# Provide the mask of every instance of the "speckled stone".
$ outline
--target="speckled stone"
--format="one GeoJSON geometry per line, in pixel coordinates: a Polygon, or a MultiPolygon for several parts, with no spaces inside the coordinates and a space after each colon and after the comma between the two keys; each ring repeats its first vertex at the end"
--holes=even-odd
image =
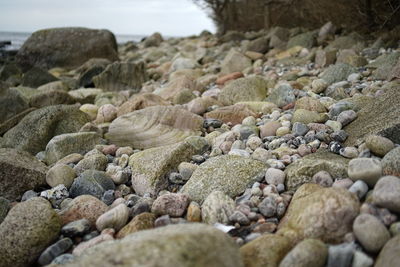
{"type": "Polygon", "coordinates": [[[283,259],[280,263],[278,267],[322,267],[324,266],[328,256],[328,248],[324,243],[319,240],[315,239],[305,239],[294,247],[283,259]]]}
{"type": "Polygon", "coordinates": [[[169,193],[160,196],[153,202],[152,209],[152,213],[156,214],[157,216],[164,215],[169,215],[172,217],[181,217],[185,212],[190,202],[189,197],[187,194],[174,193],[169,193]]]}
{"type": "Polygon", "coordinates": [[[117,233],[116,238],[121,239],[119,238],[123,238],[128,235],[136,232],[149,229],[154,228],[154,225],[156,217],[153,213],[144,212],[136,216],[126,225],[117,233]]]}
{"type": "Polygon", "coordinates": [[[353,181],[362,180],[367,183],[371,187],[373,187],[382,175],[382,167],[380,161],[376,159],[368,158],[354,158],[349,163],[348,172],[349,178],[353,180],[353,181]]]}
{"type": "Polygon", "coordinates": [[[47,172],[46,177],[46,181],[48,185],[52,187],[56,186],[60,184],[64,184],[68,189],[72,184],[76,175],[75,171],[69,166],[65,164],[57,164],[54,166],[47,172]]]}
{"type": "Polygon", "coordinates": [[[392,175],[400,177],[400,147],[396,147],[398,148],[393,149],[385,155],[381,162],[382,163],[383,173],[386,175],[392,175]]]}
{"type": "Polygon", "coordinates": [[[201,207],[201,213],[203,221],[204,222],[212,225],[216,223],[229,224],[229,218],[233,213],[235,208],[235,204],[233,200],[227,195],[220,191],[213,191],[205,200],[201,207]]]}
{"type": "Polygon", "coordinates": [[[365,141],[366,145],[370,151],[376,155],[381,157],[385,156],[388,152],[394,148],[394,144],[390,139],[380,136],[375,135],[371,135],[367,137],[365,141]]]}
{"type": "Polygon", "coordinates": [[[398,213],[400,212],[400,178],[393,176],[385,176],[380,179],[375,186],[372,195],[373,203],[380,207],[386,208],[393,212],[398,213]]]}

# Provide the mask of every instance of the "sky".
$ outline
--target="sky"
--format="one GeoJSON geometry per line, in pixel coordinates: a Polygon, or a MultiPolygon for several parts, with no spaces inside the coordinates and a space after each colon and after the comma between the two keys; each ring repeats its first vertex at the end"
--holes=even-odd
{"type": "Polygon", "coordinates": [[[44,28],[75,26],[81,26],[91,28],[109,29],[116,34],[129,34],[148,35],[157,31],[167,36],[185,36],[193,34],[198,34],[205,29],[214,32],[214,26],[204,11],[197,6],[190,0],[0,0],[0,31],[32,32],[44,28]]]}

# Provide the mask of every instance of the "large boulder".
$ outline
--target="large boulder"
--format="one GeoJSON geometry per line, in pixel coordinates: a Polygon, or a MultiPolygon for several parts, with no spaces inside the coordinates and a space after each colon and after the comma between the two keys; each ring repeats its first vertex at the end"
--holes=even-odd
{"type": "Polygon", "coordinates": [[[204,201],[207,196],[213,191],[217,190],[222,192],[233,198],[244,192],[247,186],[255,182],[264,176],[267,166],[260,161],[255,160],[238,156],[229,155],[225,155],[212,158],[203,163],[195,170],[187,183],[182,187],[181,192],[189,194],[190,199],[200,203],[204,201]]]}
{"type": "Polygon", "coordinates": [[[108,134],[106,136],[110,142],[119,146],[130,146],[134,148],[144,149],[177,143],[183,140],[188,136],[201,135],[203,123],[203,118],[179,107],[167,106],[152,106],[123,115],[114,120],[110,125],[108,134]]]}
{"type": "Polygon", "coordinates": [[[176,169],[181,162],[188,161],[190,160],[192,156],[198,153],[202,153],[207,144],[204,138],[198,137],[189,137],[188,139],[180,143],[148,149],[138,153],[133,154],[130,158],[129,162],[132,172],[132,186],[137,194],[142,195],[149,193],[155,196],[160,190],[165,189],[168,184],[168,180],[166,175],[174,169],[176,169]]]}
{"type": "Polygon", "coordinates": [[[53,210],[49,202],[42,198],[34,198],[21,203],[12,208],[3,222],[0,226],[0,234],[1,238],[0,249],[0,266],[29,266],[35,262],[45,248],[52,244],[58,236],[61,228],[61,221],[55,210],[53,210]]]}
{"type": "Polygon", "coordinates": [[[220,267],[242,267],[243,265],[239,250],[234,241],[227,235],[213,227],[200,224],[182,224],[178,225],[172,225],[151,230],[140,231],[130,235],[120,240],[105,242],[88,249],[77,260],[65,266],[112,266],[117,262],[119,266],[143,266],[154,267],[158,266],[173,267],[199,266],[220,267]]]}
{"type": "Polygon", "coordinates": [[[325,150],[321,150],[316,153],[310,154],[296,161],[288,166],[285,171],[286,175],[286,186],[288,190],[295,190],[303,184],[311,182],[312,178],[317,172],[322,171],[326,171],[334,178],[344,178],[348,176],[347,172],[349,160],[339,155],[329,152],[325,150]]]}
{"type": "Polygon", "coordinates": [[[267,86],[268,86],[267,82],[261,77],[253,76],[255,77],[250,77],[242,78],[235,80],[226,85],[223,89],[219,95],[218,100],[225,105],[232,105],[238,102],[249,101],[261,101],[265,99],[267,95],[267,86]]]}
{"type": "Polygon", "coordinates": [[[325,242],[332,243],[339,243],[343,241],[344,237],[347,233],[352,231],[352,227],[353,221],[359,212],[360,203],[356,195],[343,188],[332,187],[330,188],[324,188],[316,184],[304,184],[297,190],[292,199],[284,218],[282,219],[277,233],[291,238],[296,241],[300,241],[306,238],[311,238],[320,239],[325,242]]]}
{"type": "Polygon", "coordinates": [[[4,134],[4,138],[3,147],[10,147],[21,150],[24,150],[34,154],[44,150],[49,140],[54,136],[66,133],[77,132],[85,123],[89,122],[88,116],[84,113],[80,111],[78,106],[68,105],[57,105],[53,106],[50,106],[33,111],[27,115],[14,127],[4,134]]]}
{"type": "Polygon", "coordinates": [[[142,62],[137,64],[128,62],[115,62],[115,63],[108,65],[104,71],[98,75],[93,77],[92,79],[94,83],[95,87],[103,89],[107,91],[117,91],[131,89],[138,91],[141,89],[143,83],[148,79],[144,63],[142,62]]]}
{"type": "Polygon", "coordinates": [[[18,52],[17,57],[17,61],[25,70],[33,66],[37,66],[45,69],[49,69],[54,67],[75,68],[81,65],[91,58],[105,58],[113,61],[118,60],[117,45],[115,37],[109,30],[95,30],[83,28],[55,28],[36,31],[31,35],[18,52]]]}
{"type": "Polygon", "coordinates": [[[46,174],[48,170],[47,166],[31,155],[27,152],[6,148],[2,148],[0,151],[0,195],[10,200],[16,200],[20,199],[24,192],[46,185],[46,174]]]}

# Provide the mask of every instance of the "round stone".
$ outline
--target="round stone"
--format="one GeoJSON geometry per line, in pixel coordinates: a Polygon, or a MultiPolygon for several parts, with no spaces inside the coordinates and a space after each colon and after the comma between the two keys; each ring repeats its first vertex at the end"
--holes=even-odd
{"type": "Polygon", "coordinates": [[[111,228],[116,230],[116,231],[120,230],[123,226],[125,226],[128,220],[129,216],[129,209],[126,205],[122,203],[103,214],[96,220],[96,226],[99,232],[107,228],[111,228]]]}
{"type": "Polygon", "coordinates": [[[269,217],[273,217],[276,215],[277,209],[277,203],[276,198],[270,195],[265,198],[264,199],[258,206],[258,208],[261,214],[266,217],[269,218],[269,217]]]}
{"type": "Polygon", "coordinates": [[[100,199],[103,195],[105,191],[110,190],[114,190],[115,186],[111,178],[105,172],[93,170],[86,170],[75,180],[70,189],[70,196],[75,197],[82,195],[92,195],[100,199]]]}
{"type": "Polygon", "coordinates": [[[359,152],[358,152],[357,148],[353,147],[346,147],[341,149],[340,148],[339,154],[346,158],[348,158],[352,159],[358,157],[359,152]]]}
{"type": "Polygon", "coordinates": [[[385,176],[380,179],[375,186],[372,195],[373,203],[380,207],[386,208],[393,212],[398,213],[400,212],[400,178],[393,176],[385,176]]]}
{"type": "Polygon", "coordinates": [[[333,180],[330,174],[326,171],[318,171],[312,178],[312,182],[320,185],[324,187],[331,187],[333,183],[333,180]]]}
{"type": "Polygon", "coordinates": [[[350,192],[354,193],[359,197],[357,198],[361,199],[367,194],[368,190],[368,185],[364,182],[361,180],[357,180],[349,189],[350,192]]]}
{"type": "Polygon", "coordinates": [[[57,164],[54,166],[47,172],[46,177],[46,181],[49,186],[54,187],[60,184],[64,184],[68,189],[72,184],[76,175],[74,169],[69,166],[65,164],[57,164]]]}
{"type": "Polygon", "coordinates": [[[294,247],[283,259],[279,265],[279,267],[294,267],[292,266],[301,267],[320,267],[324,265],[328,256],[328,249],[326,245],[322,241],[315,239],[305,239],[294,247]]]}
{"type": "Polygon", "coordinates": [[[289,127],[279,127],[276,132],[276,136],[283,136],[289,133],[290,133],[290,131],[289,127]]]}
{"type": "Polygon", "coordinates": [[[374,216],[369,214],[360,214],[354,221],[353,226],[353,230],[356,237],[366,251],[371,253],[375,253],[380,251],[381,249],[390,238],[390,233],[386,228],[381,221],[374,216]]]}
{"type": "Polygon", "coordinates": [[[297,122],[293,124],[292,129],[292,133],[296,136],[304,136],[309,130],[309,128],[305,124],[298,122],[297,122]]]}
{"type": "Polygon", "coordinates": [[[340,122],[343,127],[347,125],[351,122],[357,118],[357,113],[355,111],[351,110],[345,110],[340,113],[337,118],[337,121],[340,122]]]}
{"type": "Polygon", "coordinates": [[[273,168],[269,168],[266,172],[265,177],[266,182],[269,184],[274,185],[284,184],[285,178],[285,173],[281,170],[273,168]]]}
{"type": "Polygon", "coordinates": [[[325,81],[326,80],[320,79],[316,79],[312,81],[311,85],[311,89],[313,92],[318,94],[321,93],[326,90],[326,89],[328,85],[325,81]]]}
{"type": "Polygon", "coordinates": [[[349,162],[348,173],[349,176],[353,181],[362,180],[367,183],[371,187],[373,187],[382,175],[382,168],[380,160],[369,158],[357,158],[353,159],[349,162]]]}
{"type": "Polygon", "coordinates": [[[376,155],[381,157],[385,156],[388,152],[394,148],[394,143],[389,139],[381,136],[373,135],[372,135],[367,137],[365,141],[366,145],[370,151],[376,155]]]}

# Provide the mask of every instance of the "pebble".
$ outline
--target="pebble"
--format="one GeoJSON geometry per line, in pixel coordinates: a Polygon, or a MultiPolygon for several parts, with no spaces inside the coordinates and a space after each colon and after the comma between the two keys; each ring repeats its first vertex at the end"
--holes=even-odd
{"type": "Polygon", "coordinates": [[[358,157],[359,153],[357,149],[358,148],[352,147],[344,147],[346,148],[342,148],[339,153],[342,156],[346,158],[352,159],[358,157]]]}
{"type": "Polygon", "coordinates": [[[386,208],[395,213],[400,213],[400,178],[393,176],[384,176],[377,182],[375,186],[372,194],[373,204],[374,204],[380,207],[386,208]]]}
{"type": "Polygon", "coordinates": [[[124,154],[128,155],[129,156],[133,154],[134,152],[134,150],[130,147],[126,146],[128,147],[120,147],[116,150],[115,155],[116,157],[120,157],[124,154]]]}
{"type": "Polygon", "coordinates": [[[342,244],[329,246],[328,253],[328,260],[326,266],[327,267],[339,267],[337,266],[345,267],[350,266],[352,261],[353,256],[355,249],[355,245],[351,243],[344,243],[342,244]]]}
{"type": "Polygon", "coordinates": [[[314,79],[311,84],[311,88],[312,92],[316,93],[317,94],[324,92],[328,86],[328,85],[325,80],[321,79],[314,79]]]}
{"type": "Polygon", "coordinates": [[[356,250],[354,253],[351,267],[369,267],[373,266],[374,262],[374,260],[363,252],[361,251],[356,250]]]}
{"type": "Polygon", "coordinates": [[[82,236],[88,233],[91,227],[90,222],[86,219],[81,219],[69,223],[63,226],[61,230],[61,234],[67,237],[71,237],[82,236]]]}
{"type": "Polygon", "coordinates": [[[348,189],[352,186],[354,182],[350,179],[348,178],[344,178],[346,179],[339,179],[335,180],[335,181],[332,185],[332,187],[338,187],[348,189]]]}
{"type": "Polygon", "coordinates": [[[283,184],[285,180],[285,174],[282,170],[273,168],[268,168],[265,175],[265,180],[267,183],[268,184],[276,185],[281,184],[283,184]]]}
{"type": "Polygon", "coordinates": [[[108,190],[106,191],[105,191],[101,199],[105,204],[109,206],[109,205],[113,204],[113,203],[115,199],[115,194],[114,196],[115,191],[113,190],[108,190]]]}
{"type": "Polygon", "coordinates": [[[233,149],[229,151],[228,155],[234,155],[243,157],[250,158],[251,155],[250,154],[248,151],[240,149],[233,149]]]}
{"type": "Polygon", "coordinates": [[[277,209],[277,203],[275,197],[271,196],[267,196],[258,206],[258,208],[261,214],[266,217],[269,218],[269,217],[273,217],[276,215],[277,209]]]}
{"type": "Polygon", "coordinates": [[[129,208],[124,204],[119,204],[119,205],[106,212],[99,217],[96,221],[96,227],[99,231],[103,231],[104,229],[109,228],[115,229],[115,231],[121,230],[120,229],[124,226],[125,226],[128,220],[129,216],[129,208]]]}
{"type": "Polygon", "coordinates": [[[168,215],[172,217],[181,217],[185,212],[190,202],[189,196],[187,194],[175,193],[168,193],[158,197],[154,202],[151,209],[153,213],[159,216],[162,215],[168,215]]]}
{"type": "Polygon", "coordinates": [[[396,147],[386,154],[382,160],[382,165],[384,174],[387,175],[392,175],[400,177],[400,147],[396,147]]]}
{"type": "Polygon", "coordinates": [[[115,186],[110,176],[106,174],[106,173],[102,171],[92,170],[85,170],[79,177],[75,179],[70,189],[70,196],[75,197],[82,195],[92,195],[100,199],[103,195],[105,191],[110,190],[114,190],[115,186]]]}
{"type": "Polygon", "coordinates": [[[325,125],[329,126],[333,131],[338,131],[342,129],[342,123],[339,121],[338,121],[329,120],[325,122],[325,125]]]}
{"type": "Polygon", "coordinates": [[[354,219],[353,227],[353,231],[357,239],[361,244],[366,251],[372,253],[378,253],[390,238],[390,233],[386,228],[381,221],[374,216],[369,214],[361,214],[354,219]]]}
{"type": "Polygon", "coordinates": [[[400,222],[396,222],[390,225],[390,229],[389,230],[392,236],[395,236],[400,234],[400,222]]]}
{"type": "Polygon", "coordinates": [[[229,220],[233,223],[239,223],[241,225],[246,225],[250,224],[250,220],[249,219],[246,215],[239,211],[234,211],[232,215],[230,215],[229,220]]]}
{"type": "Polygon", "coordinates": [[[260,137],[263,138],[270,136],[276,136],[276,130],[282,126],[280,122],[274,121],[270,121],[272,122],[268,122],[263,125],[262,125],[259,127],[260,131],[260,137]]]}
{"type": "Polygon", "coordinates": [[[40,194],[32,190],[27,190],[29,191],[26,191],[23,195],[21,199],[21,202],[23,202],[35,197],[36,197],[40,194]]]}
{"type": "Polygon", "coordinates": [[[367,137],[365,141],[366,145],[371,152],[380,157],[384,157],[388,152],[394,148],[394,144],[390,139],[380,136],[372,135],[367,137]]]}
{"type": "Polygon", "coordinates": [[[184,181],[185,181],[189,180],[195,170],[196,170],[198,166],[197,165],[185,162],[183,162],[178,165],[178,170],[184,181]]]}
{"type": "Polygon", "coordinates": [[[65,254],[63,254],[55,258],[51,263],[53,264],[62,265],[72,262],[75,258],[75,256],[71,254],[67,253],[65,254]]]}
{"type": "Polygon", "coordinates": [[[63,200],[69,197],[69,193],[67,188],[66,188],[64,184],[60,184],[55,187],[51,189],[44,191],[43,190],[40,194],[40,196],[46,199],[51,203],[53,207],[59,207],[59,206],[63,200]]]}
{"type": "Polygon", "coordinates": [[[337,121],[340,122],[343,127],[347,125],[353,121],[357,118],[357,113],[355,111],[351,110],[345,110],[340,113],[337,118],[337,121]]]}
{"type": "Polygon", "coordinates": [[[276,132],[276,136],[283,136],[290,133],[291,132],[289,128],[290,127],[281,126],[283,127],[278,128],[276,132]]]}
{"type": "Polygon", "coordinates": [[[364,182],[361,180],[357,180],[349,189],[349,191],[356,194],[359,199],[361,199],[367,194],[368,190],[368,185],[364,182]]]}
{"type": "Polygon", "coordinates": [[[380,161],[376,159],[368,158],[357,158],[353,159],[349,162],[348,171],[349,178],[353,180],[353,181],[362,180],[367,183],[371,187],[373,187],[382,175],[382,167],[380,161]]]}
{"type": "Polygon", "coordinates": [[[173,172],[169,174],[168,179],[171,183],[176,184],[182,185],[186,183],[187,180],[184,180],[182,175],[181,174],[176,172],[173,172]]]}
{"type": "Polygon", "coordinates": [[[54,259],[62,254],[71,248],[73,244],[72,240],[69,238],[63,238],[52,245],[43,251],[38,260],[39,265],[46,265],[51,263],[54,259]]]}
{"type": "Polygon", "coordinates": [[[60,184],[64,184],[68,189],[72,184],[76,175],[75,171],[69,166],[65,164],[57,164],[50,168],[46,175],[46,181],[49,186],[54,187],[60,184]]]}
{"type": "Polygon", "coordinates": [[[98,244],[109,240],[113,240],[114,238],[115,231],[112,229],[106,229],[102,231],[101,234],[85,242],[80,243],[79,245],[75,247],[72,253],[72,254],[76,256],[80,256],[85,250],[98,244]]]}
{"type": "Polygon", "coordinates": [[[247,141],[246,144],[246,146],[252,150],[254,150],[261,146],[263,143],[261,139],[259,137],[255,136],[250,136],[247,141]]]}
{"type": "Polygon", "coordinates": [[[347,139],[348,135],[344,130],[334,131],[330,136],[332,140],[333,139],[335,141],[343,143],[346,139],[347,139]]]}
{"type": "Polygon", "coordinates": [[[304,136],[309,130],[309,128],[304,124],[300,122],[295,122],[292,127],[292,133],[296,136],[304,136]]]}
{"type": "Polygon", "coordinates": [[[331,187],[333,183],[333,180],[330,174],[326,171],[320,171],[315,174],[314,174],[312,178],[312,182],[318,184],[323,187],[331,187]]]}
{"type": "Polygon", "coordinates": [[[200,205],[196,202],[192,201],[189,205],[187,211],[186,219],[190,222],[201,222],[201,212],[200,205]]]}
{"type": "Polygon", "coordinates": [[[127,154],[123,154],[123,156],[122,154],[118,161],[118,166],[123,167],[121,168],[125,168],[128,164],[129,160],[129,156],[127,154]]]}

